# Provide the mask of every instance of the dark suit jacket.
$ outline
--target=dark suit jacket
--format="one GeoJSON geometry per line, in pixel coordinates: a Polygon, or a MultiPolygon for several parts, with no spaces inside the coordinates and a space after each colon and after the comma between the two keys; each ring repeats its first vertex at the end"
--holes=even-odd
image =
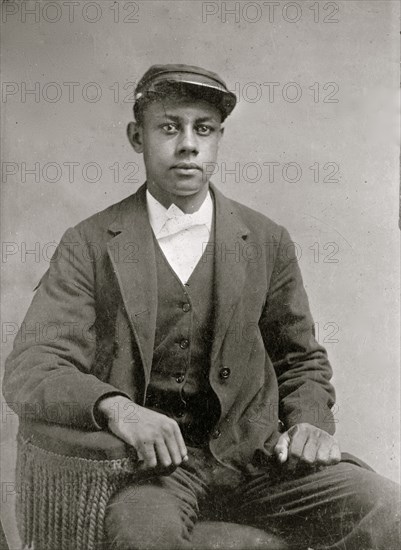
{"type": "MultiPolygon", "coordinates": [[[[157,284],[152,230],[147,219],[145,185],[133,195],[82,222],[66,232],[41,282],[16,339],[13,352],[7,360],[3,391],[7,402],[21,416],[92,429],[101,429],[94,414],[95,404],[104,395],[117,390],[143,405],[151,370],[157,308],[157,284]]],[[[211,452],[222,462],[236,467],[250,462],[258,449],[268,457],[279,435],[279,420],[287,428],[299,422],[308,422],[333,434],[334,425],[330,409],[334,402],[334,391],[330,383],[331,370],[325,351],[314,339],[313,323],[299,269],[288,232],[261,214],[225,197],[211,184],[215,202],[216,238],[206,249],[205,258],[215,255],[215,335],[211,353],[210,384],[220,403],[221,415],[210,443],[211,452]],[[226,376],[220,375],[224,367],[226,376]]],[[[127,410],[126,414],[133,420],[136,412],[127,410]]]]}

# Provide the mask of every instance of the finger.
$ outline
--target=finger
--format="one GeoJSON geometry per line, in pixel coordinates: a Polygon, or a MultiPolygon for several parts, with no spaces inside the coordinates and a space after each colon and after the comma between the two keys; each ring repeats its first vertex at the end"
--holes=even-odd
{"type": "Polygon", "coordinates": [[[183,459],[176,437],[176,431],[172,426],[171,432],[165,435],[165,439],[164,440],[171,458],[172,464],[178,466],[182,463],[183,459]]]}
{"type": "Polygon", "coordinates": [[[300,460],[305,463],[311,465],[316,462],[316,457],[318,449],[318,440],[314,435],[309,436],[304,446],[300,460]]]}
{"type": "Polygon", "coordinates": [[[180,429],[177,423],[174,423],[174,432],[177,445],[181,455],[183,461],[187,461],[188,459],[188,453],[187,448],[185,443],[180,429]]]}
{"type": "Polygon", "coordinates": [[[293,430],[290,433],[290,437],[289,456],[292,460],[293,463],[298,462],[298,461],[302,455],[304,447],[306,443],[307,439],[307,434],[305,430],[301,430],[298,426],[295,426],[293,430]]]}
{"type": "Polygon", "coordinates": [[[140,469],[148,469],[155,468],[157,464],[157,458],[153,443],[147,442],[141,442],[138,446],[138,453],[143,459],[143,464],[140,469]]]}
{"type": "Polygon", "coordinates": [[[341,460],[341,452],[339,446],[335,440],[334,442],[330,449],[329,458],[329,463],[332,464],[336,464],[340,462],[341,460]]]}
{"type": "Polygon", "coordinates": [[[290,443],[290,437],[288,433],[289,432],[284,432],[279,438],[277,443],[274,449],[274,451],[280,463],[283,463],[287,461],[288,457],[288,451],[290,443]]]}
{"type": "Polygon", "coordinates": [[[319,464],[326,465],[330,464],[331,462],[330,456],[332,445],[332,443],[328,441],[325,440],[321,442],[321,443],[318,447],[316,455],[316,460],[319,464]]]}
{"type": "Polygon", "coordinates": [[[137,459],[139,466],[142,466],[144,462],[144,458],[142,454],[139,449],[137,450],[134,446],[134,450],[136,454],[137,459]]]}
{"type": "Polygon", "coordinates": [[[157,460],[158,465],[160,465],[164,467],[168,467],[172,465],[173,460],[164,440],[160,439],[155,442],[155,446],[158,462],[157,460]]]}

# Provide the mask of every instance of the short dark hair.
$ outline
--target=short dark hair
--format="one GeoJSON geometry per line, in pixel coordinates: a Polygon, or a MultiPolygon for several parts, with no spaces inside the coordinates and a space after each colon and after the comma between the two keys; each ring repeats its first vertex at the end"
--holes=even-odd
{"type": "Polygon", "coordinates": [[[221,115],[221,122],[225,122],[226,114],[221,106],[220,97],[212,90],[207,88],[203,88],[197,85],[191,85],[187,83],[167,82],[162,82],[158,87],[157,91],[151,91],[147,92],[135,102],[133,109],[135,120],[139,125],[143,125],[143,115],[146,108],[152,103],[169,99],[188,101],[197,101],[202,100],[211,104],[217,108],[221,115]]]}

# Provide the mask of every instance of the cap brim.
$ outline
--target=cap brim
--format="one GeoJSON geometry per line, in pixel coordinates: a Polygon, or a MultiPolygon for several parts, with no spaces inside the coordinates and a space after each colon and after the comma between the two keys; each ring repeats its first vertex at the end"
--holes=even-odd
{"type": "Polygon", "coordinates": [[[220,106],[224,111],[226,116],[230,114],[236,105],[237,99],[235,94],[225,88],[217,81],[214,83],[210,78],[199,75],[176,72],[178,73],[163,74],[153,80],[144,92],[137,94],[136,100],[148,92],[153,92],[157,93],[160,89],[160,85],[166,83],[196,87],[198,90],[203,88],[204,90],[214,94],[221,99],[218,102],[220,106]]]}

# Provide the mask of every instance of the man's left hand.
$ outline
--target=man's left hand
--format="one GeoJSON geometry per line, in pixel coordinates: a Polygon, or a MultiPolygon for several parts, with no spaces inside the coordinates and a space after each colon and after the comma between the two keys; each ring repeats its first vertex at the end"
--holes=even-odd
{"type": "Polygon", "coordinates": [[[334,437],[319,428],[307,423],[301,423],[293,426],[281,435],[274,449],[276,455],[280,463],[283,464],[287,462],[290,469],[296,468],[298,465],[323,466],[332,465],[338,463],[341,459],[341,455],[338,443],[334,437]]]}

